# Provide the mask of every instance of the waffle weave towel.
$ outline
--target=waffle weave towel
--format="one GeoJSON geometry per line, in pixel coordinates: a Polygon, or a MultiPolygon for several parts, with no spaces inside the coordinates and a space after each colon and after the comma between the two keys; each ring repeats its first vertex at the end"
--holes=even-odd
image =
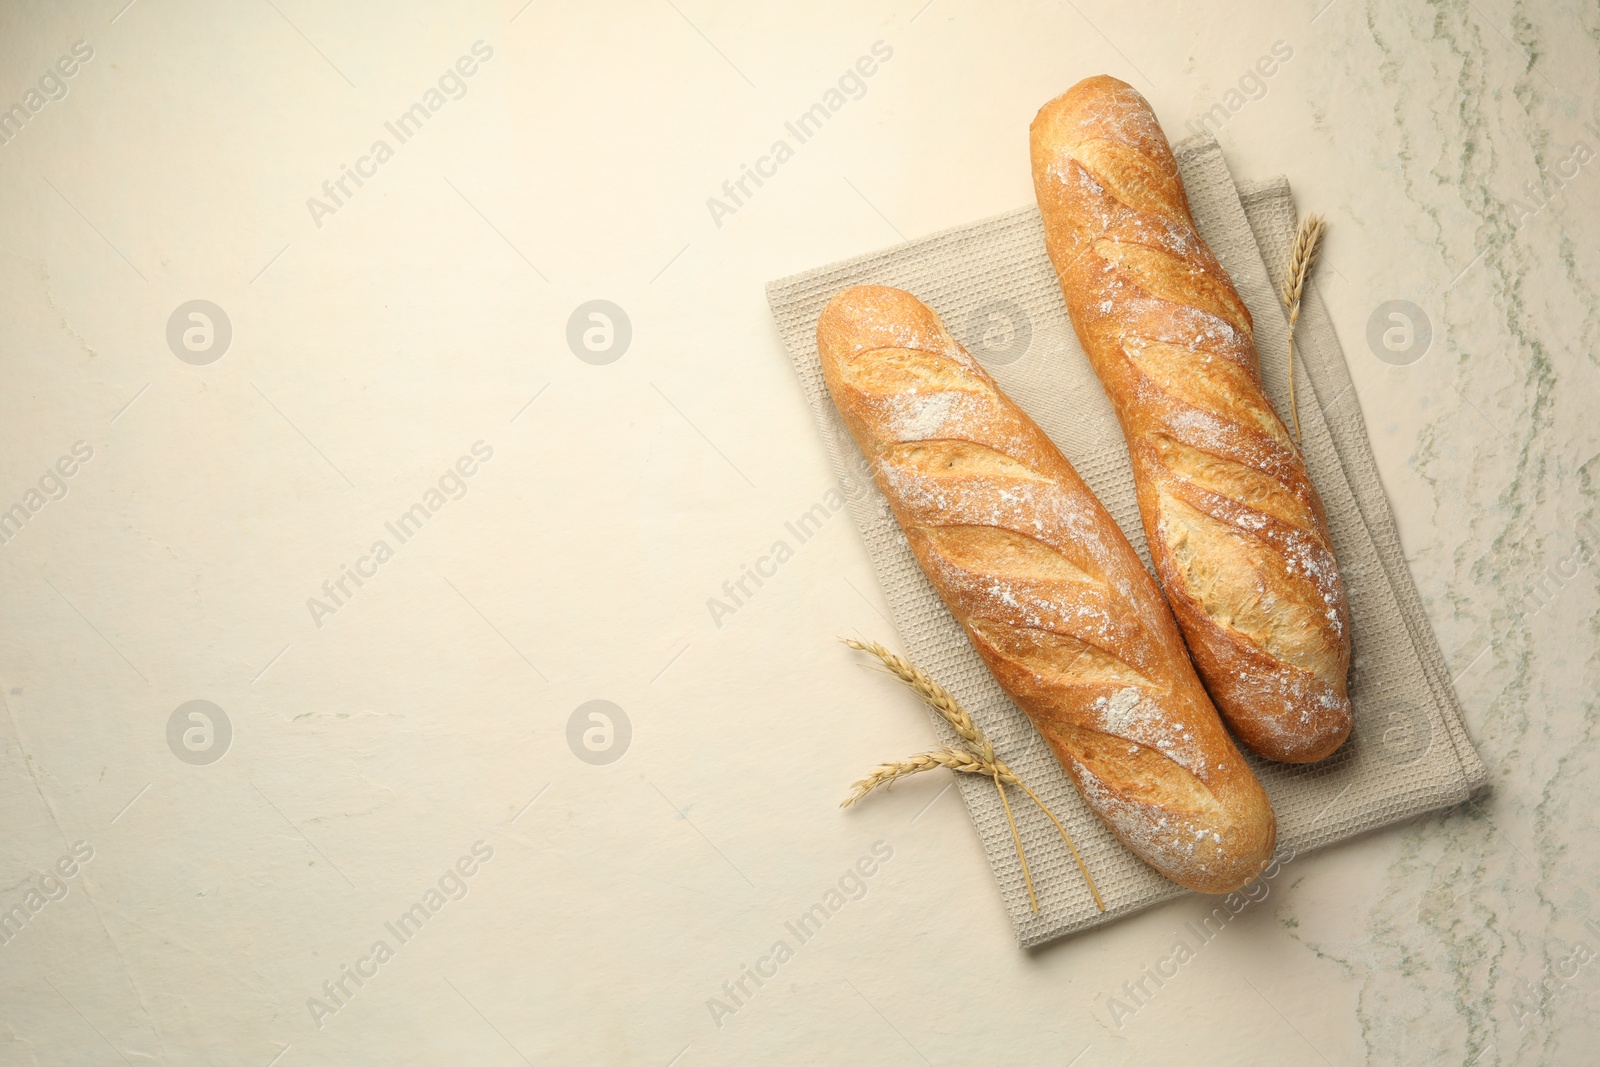
{"type": "MultiPolygon", "coordinates": [[[[838,290],[863,283],[903,287],[931,306],[1014,400],[1049,434],[1149,563],[1126,446],[1113,411],[1073,332],[1046,250],[1040,215],[1031,207],[769,283],[769,302],[890,605],[905,653],[951,691],[995,743],[998,752],[1063,820],[1101,892],[1107,911],[1100,913],[1058,833],[1033,805],[1013,805],[1042,910],[1033,913],[1003,810],[992,782],[977,776],[955,776],[985,848],[1020,945],[1033,946],[1126,915],[1185,892],[1139,860],[1091,813],[1036,730],[1000,689],[922,572],[827,393],[815,341],[815,323],[824,305],[838,290]]],[[[1308,285],[1297,333],[1296,386],[1307,466],[1325,506],[1352,613],[1354,732],[1338,753],[1318,765],[1296,767],[1251,759],[1278,816],[1280,849],[1303,853],[1421,813],[1461,802],[1486,783],[1487,774],[1464,728],[1450,678],[1408,571],[1340,345],[1315,287],[1308,285]]],[[[1292,244],[1297,216],[1286,179],[1236,186],[1214,139],[1199,136],[1174,149],[1199,230],[1229,273],[1252,314],[1267,393],[1288,423],[1287,318],[1277,292],[1292,244]]],[[[929,713],[942,742],[956,740],[946,723],[929,713]]]]}

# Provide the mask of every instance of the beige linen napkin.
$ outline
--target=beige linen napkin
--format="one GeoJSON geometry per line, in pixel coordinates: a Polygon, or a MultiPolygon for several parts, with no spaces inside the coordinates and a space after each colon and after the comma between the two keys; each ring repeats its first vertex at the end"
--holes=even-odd
{"type": "MultiPolygon", "coordinates": [[[[1076,340],[1046,251],[1039,212],[1031,207],[769,283],[767,295],[783,341],[798,373],[910,658],[948,688],[988,734],[1000,754],[1066,824],[1107,905],[1099,913],[1062,840],[1032,804],[1013,805],[1042,910],[1032,912],[1004,813],[992,781],[968,774],[955,776],[990,861],[1020,945],[1031,946],[1118,918],[1184,892],[1130,853],[1084,804],[1047,745],[996,683],[924,575],[826,392],[815,342],[815,322],[827,299],[851,284],[889,284],[908,290],[933,308],[1009,394],[1056,442],[1149,564],[1126,446],[1110,404],[1076,340]]],[[[1463,802],[1488,776],[1465,731],[1448,673],[1407,569],[1339,342],[1315,287],[1308,287],[1297,334],[1296,384],[1307,466],[1323,500],[1349,598],[1354,657],[1350,679],[1356,729],[1338,753],[1318,765],[1298,767],[1251,759],[1278,816],[1280,854],[1299,854],[1429,810],[1463,802]]],[[[1202,136],[1179,143],[1175,151],[1196,223],[1251,310],[1267,393],[1288,421],[1287,320],[1277,293],[1294,236],[1295,210],[1286,179],[1235,186],[1215,141],[1202,136]]],[[[930,713],[935,732],[947,743],[957,740],[943,720],[930,713]]],[[[841,789],[864,768],[840,767],[841,789]]]]}

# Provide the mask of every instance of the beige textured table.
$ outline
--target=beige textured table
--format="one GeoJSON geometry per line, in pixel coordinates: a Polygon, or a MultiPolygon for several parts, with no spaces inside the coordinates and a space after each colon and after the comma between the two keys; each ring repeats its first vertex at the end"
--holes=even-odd
{"type": "Polygon", "coordinates": [[[1600,951],[1594,824],[1596,450],[1597,18],[1592,5],[1242,3],[1229,9],[1135,3],[546,4],[176,4],[114,0],[0,10],[0,499],[0,883],[0,1063],[435,1064],[1038,1063],[1588,1063],[1595,1043],[1600,969],[1573,963],[1576,942],[1600,951]],[[887,611],[769,314],[763,282],[1030,204],[1025,128],[1041,101],[1102,70],[1138,85],[1171,132],[1206,126],[1240,178],[1291,177],[1297,201],[1333,226],[1317,285],[1345,351],[1404,552],[1493,784],[1485,799],[1298,858],[1189,960],[1174,961],[1173,938],[1204,915],[1182,898],[1037,951],[1019,951],[978,840],[953,788],[931,775],[848,813],[835,807],[861,769],[925,745],[929,727],[915,703],[833,640],[840,633],[888,634],[887,611]]]}

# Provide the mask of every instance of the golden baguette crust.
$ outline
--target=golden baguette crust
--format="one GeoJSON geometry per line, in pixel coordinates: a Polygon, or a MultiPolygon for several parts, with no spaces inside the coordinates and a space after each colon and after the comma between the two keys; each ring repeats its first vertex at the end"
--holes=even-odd
{"type": "Polygon", "coordinates": [[[1352,717],[1346,686],[1350,655],[1347,606],[1320,499],[1286,429],[1262,391],[1251,317],[1227,275],[1196,230],[1174,157],[1148,104],[1135,89],[1113,77],[1086,79],[1041,109],[1031,127],[1032,170],[1047,243],[1079,339],[1118,413],[1126,437],[1152,560],[1202,679],[1242,743],[1266,758],[1296,763],[1319,761],[1336,750],[1350,732],[1352,717]]]}
{"type": "Polygon", "coordinates": [[[1167,604],[1120,529],[1046,435],[1003,393],[925,305],[899,289],[865,285],[835,295],[818,320],[817,337],[827,387],[929,578],[1005,691],[1029,716],[1093,809],[1135,853],[1178,884],[1204,892],[1227,893],[1253,880],[1273,854],[1276,826],[1267,796],[1225,730],[1191,665],[1167,604]]]}

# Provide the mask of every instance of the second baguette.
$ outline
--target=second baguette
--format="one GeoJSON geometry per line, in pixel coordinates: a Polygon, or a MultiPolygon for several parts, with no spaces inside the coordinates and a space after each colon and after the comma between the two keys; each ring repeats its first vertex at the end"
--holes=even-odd
{"type": "Polygon", "coordinates": [[[843,290],[824,309],[816,327],[823,372],[834,402],[868,461],[921,566],[1007,694],[1030,717],[1090,806],[1131,850],[1174,882],[1202,892],[1227,893],[1254,879],[1271,857],[1277,828],[1266,794],[1227,733],[1193,669],[1170,611],[1125,535],[1046,435],[1005,395],[924,304],[898,288],[867,286],[843,290]]]}
{"type": "Polygon", "coordinates": [[[1119,417],[1128,445],[1150,554],[1197,667],[1217,705],[1244,744],[1267,758],[1296,763],[1320,761],[1338,748],[1352,728],[1347,679],[1351,653],[1348,610],[1323,506],[1289,433],[1262,391],[1251,314],[1195,227],[1174,157],[1149,105],[1135,89],[1113,77],[1089,77],[1041,109],[1030,130],[1033,172],[1046,241],[1077,334],[1119,417]]]}

